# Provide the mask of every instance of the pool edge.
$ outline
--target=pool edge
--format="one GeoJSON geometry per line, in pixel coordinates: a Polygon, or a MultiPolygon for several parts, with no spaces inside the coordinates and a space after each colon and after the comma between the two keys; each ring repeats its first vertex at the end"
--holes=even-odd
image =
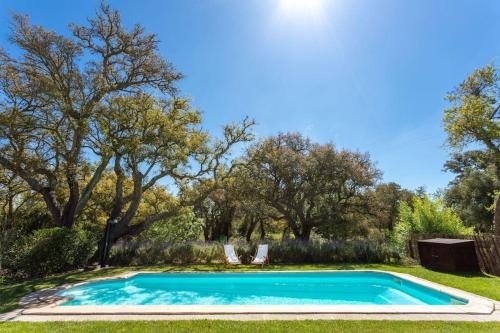
{"type": "Polygon", "coordinates": [[[495,310],[495,301],[481,296],[426,280],[409,274],[370,269],[361,270],[305,270],[265,271],[237,272],[241,273],[262,273],[325,272],[372,272],[388,274],[447,294],[454,297],[466,299],[469,304],[461,305],[237,305],[125,305],[119,306],[115,305],[109,306],[104,305],[92,306],[59,306],[68,299],[57,296],[58,292],[70,288],[98,281],[129,278],[139,274],[154,274],[160,273],[169,274],[186,273],[190,274],[207,273],[235,273],[230,271],[222,272],[193,272],[179,271],[173,272],[143,271],[127,272],[107,277],[96,278],[85,281],[65,284],[54,288],[49,288],[27,295],[21,299],[20,305],[29,306],[36,306],[21,310],[22,314],[31,315],[125,315],[186,315],[219,314],[354,314],[472,314],[492,314],[495,310]]]}

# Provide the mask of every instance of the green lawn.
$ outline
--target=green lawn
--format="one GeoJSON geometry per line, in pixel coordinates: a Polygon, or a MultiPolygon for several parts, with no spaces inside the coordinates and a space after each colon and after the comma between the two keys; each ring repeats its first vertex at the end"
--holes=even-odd
{"type": "MultiPolygon", "coordinates": [[[[0,332],[39,332],[138,332],[142,333],[153,332],[277,332],[402,332],[408,333],[443,332],[449,333],[458,332],[475,333],[500,332],[500,323],[484,323],[450,322],[440,321],[434,322],[376,321],[264,321],[247,322],[225,321],[143,321],[125,322],[109,322],[5,323],[0,323],[0,332]]],[[[495,277],[482,274],[451,274],[432,271],[419,266],[408,266],[373,264],[360,265],[356,264],[344,265],[272,265],[264,269],[270,270],[373,269],[405,273],[411,274],[431,281],[465,290],[500,301],[500,277],[495,277]]],[[[109,276],[129,271],[139,270],[170,271],[220,271],[224,270],[239,271],[261,270],[254,266],[225,267],[218,265],[193,265],[185,266],[140,267],[113,268],[97,271],[78,272],[59,275],[17,283],[0,285],[0,313],[15,309],[18,301],[21,297],[33,291],[55,286],[62,284],[87,280],[91,278],[109,276]]]]}
{"type": "Polygon", "coordinates": [[[500,333],[500,323],[481,323],[432,321],[416,322],[394,321],[251,321],[245,322],[235,321],[121,321],[119,322],[59,322],[37,323],[0,323],[0,332],[5,333],[16,332],[21,333],[95,332],[103,333],[112,332],[138,332],[142,333],[171,332],[237,332],[241,333],[246,332],[264,332],[268,333],[277,332],[337,332],[348,333],[353,332],[392,333],[396,332],[415,333],[439,332],[450,333],[490,333],[500,333]]]}

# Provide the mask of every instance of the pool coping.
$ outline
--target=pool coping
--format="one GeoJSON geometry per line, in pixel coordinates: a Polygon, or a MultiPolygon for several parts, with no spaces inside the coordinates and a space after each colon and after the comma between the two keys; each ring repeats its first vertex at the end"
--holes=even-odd
{"type": "Polygon", "coordinates": [[[234,314],[368,314],[456,314],[489,315],[495,311],[495,301],[468,292],[429,281],[409,274],[369,269],[367,270],[295,270],[267,271],[263,270],[244,272],[225,271],[219,272],[208,272],[196,271],[192,272],[180,271],[173,272],[151,271],[143,271],[127,272],[112,276],[90,279],[82,282],[70,283],[32,293],[22,298],[19,304],[25,308],[21,310],[21,315],[211,315],[234,314]],[[281,273],[331,272],[375,272],[389,274],[450,295],[459,298],[465,299],[469,302],[464,305],[326,305],[96,305],[60,306],[69,299],[56,295],[60,291],[74,287],[98,281],[129,278],[139,274],[209,274],[232,273],[281,273]]]}

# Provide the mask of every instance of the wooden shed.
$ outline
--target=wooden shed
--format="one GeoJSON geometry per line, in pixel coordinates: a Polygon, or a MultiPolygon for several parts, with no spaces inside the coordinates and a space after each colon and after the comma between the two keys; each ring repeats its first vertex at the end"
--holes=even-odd
{"type": "Polygon", "coordinates": [[[455,239],[435,238],[434,239],[420,240],[418,242],[418,248],[421,265],[428,268],[444,271],[453,272],[466,272],[479,271],[479,266],[476,254],[474,240],[455,239]]]}

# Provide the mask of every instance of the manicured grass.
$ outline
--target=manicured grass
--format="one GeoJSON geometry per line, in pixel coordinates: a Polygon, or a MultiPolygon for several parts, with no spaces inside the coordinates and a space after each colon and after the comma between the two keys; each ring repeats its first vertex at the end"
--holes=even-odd
{"type": "Polygon", "coordinates": [[[112,332],[137,332],[141,333],[158,332],[242,332],[264,332],[268,333],[277,332],[337,332],[348,333],[353,332],[392,333],[396,332],[415,333],[439,332],[448,333],[480,333],[500,333],[500,323],[483,323],[431,321],[418,322],[398,321],[251,321],[247,322],[235,321],[208,321],[141,321],[99,322],[58,322],[36,323],[0,323],[0,331],[4,333],[29,333],[88,332],[97,332],[101,333],[112,332]]]}
{"type": "MultiPolygon", "coordinates": [[[[359,269],[372,269],[406,273],[435,282],[464,290],[500,301],[500,277],[494,277],[479,273],[475,274],[452,274],[433,271],[424,268],[420,266],[410,266],[375,264],[340,264],[336,265],[272,265],[263,269],[268,270],[320,270],[359,269]]],[[[17,283],[7,284],[0,285],[0,313],[12,310],[18,307],[17,303],[21,297],[34,291],[67,283],[83,281],[93,278],[98,277],[110,276],[129,271],[140,270],[171,271],[221,271],[225,270],[238,271],[245,271],[260,270],[260,267],[250,266],[225,267],[221,265],[193,265],[189,266],[136,267],[128,267],[112,268],[101,270],[62,274],[39,279],[35,279],[17,283]]]]}

